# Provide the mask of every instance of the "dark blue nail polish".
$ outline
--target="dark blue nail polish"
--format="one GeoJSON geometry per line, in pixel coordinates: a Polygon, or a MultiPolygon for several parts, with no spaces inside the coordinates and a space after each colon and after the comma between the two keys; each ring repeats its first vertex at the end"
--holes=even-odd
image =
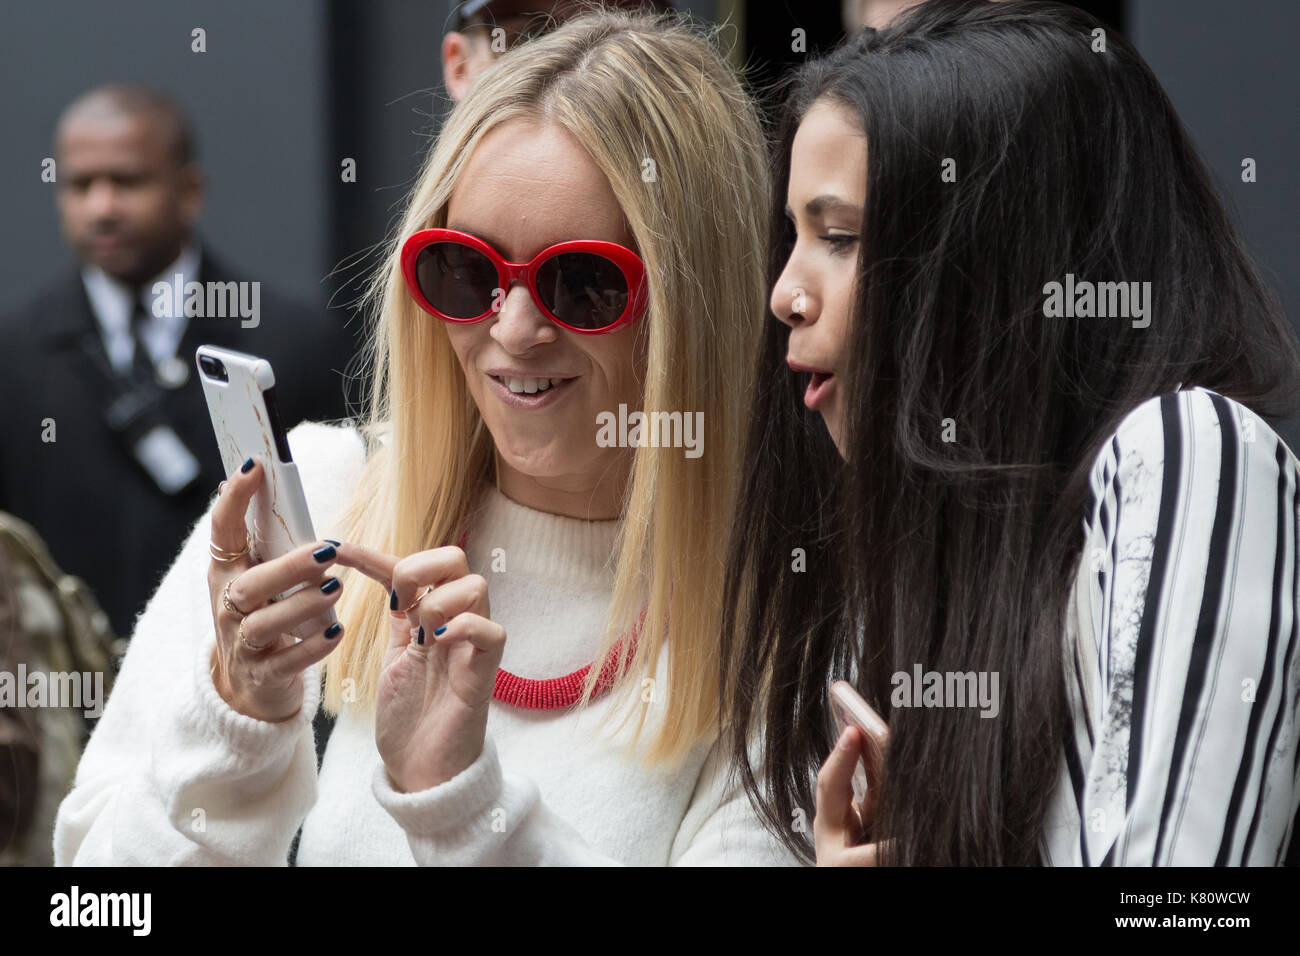
{"type": "Polygon", "coordinates": [[[341,546],[341,542],[331,539],[321,539],[337,547],[341,546]]]}
{"type": "Polygon", "coordinates": [[[254,459],[250,456],[243,464],[241,467],[241,472],[246,473],[251,470],[254,465],[254,459]]]}
{"type": "Polygon", "coordinates": [[[320,591],[325,594],[329,594],[332,593],[340,587],[340,583],[337,577],[329,577],[320,587],[320,591]]]}
{"type": "Polygon", "coordinates": [[[423,645],[425,640],[425,634],[423,626],[421,625],[418,630],[417,641],[418,645],[423,645]]]}
{"type": "Polygon", "coordinates": [[[342,631],[342,625],[338,623],[335,623],[325,630],[324,635],[326,639],[332,639],[338,636],[342,631]]]}
{"type": "Polygon", "coordinates": [[[398,598],[396,592],[394,588],[391,593],[390,605],[390,609],[395,611],[398,607],[398,598]]]}
{"type": "Polygon", "coordinates": [[[439,636],[444,633],[447,629],[447,625],[443,625],[438,628],[434,631],[434,636],[439,636]]]}
{"type": "Polygon", "coordinates": [[[327,545],[318,549],[312,553],[314,558],[318,563],[323,563],[331,560],[336,557],[335,547],[327,545]]]}

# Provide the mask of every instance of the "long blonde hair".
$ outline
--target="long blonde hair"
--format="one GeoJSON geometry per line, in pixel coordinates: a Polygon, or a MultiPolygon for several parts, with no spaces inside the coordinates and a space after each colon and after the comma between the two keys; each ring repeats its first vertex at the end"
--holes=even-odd
{"type": "MultiPolygon", "coordinates": [[[[344,517],[346,539],[401,555],[453,543],[494,469],[493,441],[477,410],[443,325],[419,310],[403,285],[399,265],[400,243],[415,230],[443,225],[450,195],[474,147],[489,130],[516,117],[539,118],[559,124],[583,146],[612,185],[648,271],[649,301],[641,332],[648,340],[643,410],[702,410],[710,439],[702,456],[688,460],[680,449],[636,448],[626,494],[608,626],[580,704],[588,703],[598,676],[623,633],[647,609],[627,671],[611,691],[630,704],[671,636],[667,686],[654,689],[662,720],[643,757],[649,762],[675,761],[717,733],[719,717],[719,636],[725,544],[738,481],[743,418],[766,301],[765,282],[768,182],[765,142],[754,107],[709,40],[678,18],[600,11],[570,21],[552,33],[518,47],[488,69],[447,119],[364,299],[371,328],[364,355],[373,375],[364,426],[370,456],[344,517]]],[[[388,634],[388,596],[377,583],[345,569],[345,589],[337,608],[345,633],[326,666],[325,707],[334,714],[346,699],[372,710],[388,634]]],[[[638,713],[635,740],[641,733],[646,707],[629,707],[625,717],[638,713]]]]}

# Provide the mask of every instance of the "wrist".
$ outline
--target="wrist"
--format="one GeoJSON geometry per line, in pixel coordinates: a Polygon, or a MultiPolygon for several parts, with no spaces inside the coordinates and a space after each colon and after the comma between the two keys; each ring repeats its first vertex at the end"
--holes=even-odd
{"type": "MultiPolygon", "coordinates": [[[[529,786],[511,796],[506,790],[505,782],[495,747],[489,735],[484,741],[478,758],[460,773],[432,789],[410,792],[398,790],[393,776],[384,764],[376,765],[372,780],[372,789],[378,802],[397,822],[408,835],[430,841],[455,853],[463,853],[470,834],[491,832],[494,808],[507,809],[511,819],[522,818],[535,796],[528,797],[529,786]]],[[[407,783],[414,785],[415,779],[407,779],[407,783]]]]}
{"type": "Polygon", "coordinates": [[[405,772],[389,769],[389,776],[395,792],[403,794],[417,793],[440,785],[452,778],[433,772],[405,772]]]}
{"type": "Polygon", "coordinates": [[[406,794],[421,792],[445,784],[470,767],[477,758],[477,754],[467,759],[462,759],[430,766],[408,766],[388,769],[388,773],[396,792],[406,794]]]}
{"type": "Polygon", "coordinates": [[[295,718],[302,709],[303,701],[300,695],[294,708],[289,713],[267,713],[255,705],[255,701],[239,698],[229,680],[221,658],[214,645],[211,655],[209,671],[214,687],[224,703],[239,714],[268,723],[282,723],[295,718]]]}

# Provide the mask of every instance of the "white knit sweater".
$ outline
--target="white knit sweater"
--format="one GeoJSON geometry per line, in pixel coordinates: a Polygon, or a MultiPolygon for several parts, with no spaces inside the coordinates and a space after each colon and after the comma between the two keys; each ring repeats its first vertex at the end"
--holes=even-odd
{"type": "MultiPolygon", "coordinates": [[[[585,712],[519,710],[493,700],[482,755],[468,769],[439,787],[407,795],[393,791],[375,744],[373,716],[346,706],[330,738],[321,772],[317,773],[312,723],[320,698],[319,668],[308,669],[302,712],[284,723],[267,723],[235,712],[217,693],[208,668],[215,635],[206,584],[211,509],[197,524],[141,617],[110,700],[79,765],[74,787],[60,808],[53,836],[57,865],[285,864],[292,839],[302,824],[299,865],[791,864],[795,862],[760,825],[718,746],[699,746],[679,769],[650,769],[626,755],[621,736],[595,728],[611,701],[601,698],[585,712]]],[[[587,522],[531,510],[491,490],[470,532],[467,548],[470,569],[488,578],[492,617],[508,632],[502,667],[522,677],[560,677],[592,661],[611,594],[611,553],[618,522],[587,522]]],[[[356,429],[304,422],[289,434],[318,536],[339,538],[339,517],[363,467],[364,448],[356,429]]],[[[653,702],[645,731],[652,733],[663,709],[653,702]]],[[[665,663],[661,659],[657,697],[663,694],[665,663]]]]}

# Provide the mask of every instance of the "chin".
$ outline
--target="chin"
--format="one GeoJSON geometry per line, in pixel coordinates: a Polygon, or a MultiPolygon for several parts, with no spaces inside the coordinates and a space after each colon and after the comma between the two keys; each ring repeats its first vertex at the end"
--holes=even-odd
{"type": "Polygon", "coordinates": [[[551,443],[539,444],[509,441],[496,443],[498,457],[513,470],[532,477],[543,478],[557,474],[564,470],[556,464],[565,460],[551,443]]]}

